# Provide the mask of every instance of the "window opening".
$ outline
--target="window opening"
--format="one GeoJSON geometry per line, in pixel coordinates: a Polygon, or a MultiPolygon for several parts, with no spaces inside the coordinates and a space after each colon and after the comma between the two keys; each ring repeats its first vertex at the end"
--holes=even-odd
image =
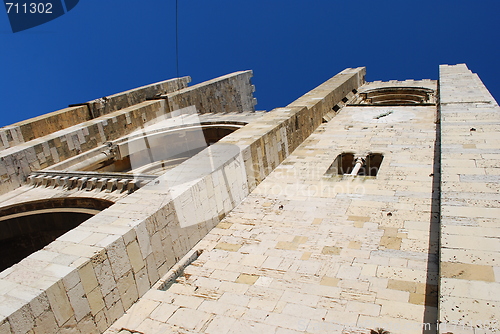
{"type": "Polygon", "coordinates": [[[372,153],[367,155],[363,165],[359,170],[358,174],[356,175],[363,176],[376,176],[378,172],[383,159],[383,155],[378,153],[372,153]]]}
{"type": "Polygon", "coordinates": [[[428,88],[418,87],[382,87],[369,90],[359,93],[358,97],[352,101],[352,105],[385,106],[421,105],[433,105],[436,103],[436,99],[434,90],[428,88]]]}
{"type": "Polygon", "coordinates": [[[354,153],[350,152],[345,152],[338,155],[325,174],[329,176],[338,175],[363,176],[371,176],[375,177],[378,173],[381,164],[383,159],[383,155],[379,153],[371,153],[364,157],[360,156],[356,157],[354,153]]]}
{"type": "Polygon", "coordinates": [[[343,153],[338,155],[327,171],[326,174],[331,175],[340,175],[349,174],[351,173],[354,166],[354,153],[346,152],[348,153],[343,153]]]}

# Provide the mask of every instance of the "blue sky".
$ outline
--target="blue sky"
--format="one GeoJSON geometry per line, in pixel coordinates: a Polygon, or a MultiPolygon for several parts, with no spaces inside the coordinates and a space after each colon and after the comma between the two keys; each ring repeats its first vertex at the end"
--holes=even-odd
{"type": "MultiPolygon", "coordinates": [[[[477,73],[496,98],[500,98],[499,67],[500,2],[496,0],[467,1],[457,0],[385,1],[362,0],[358,1],[314,0],[309,1],[277,0],[215,0],[211,1],[179,0],[179,75],[190,75],[195,83],[240,70],[253,69],[259,111],[286,105],[345,68],[367,66],[367,80],[438,79],[438,64],[467,63],[470,69],[477,73]]],[[[12,34],[6,12],[0,7],[0,59],[2,66],[0,73],[0,127],[25,119],[63,108],[70,104],[79,103],[176,76],[175,39],[175,0],[114,1],[80,0],[79,4],[68,13],[50,22],[22,32],[12,34]]]]}

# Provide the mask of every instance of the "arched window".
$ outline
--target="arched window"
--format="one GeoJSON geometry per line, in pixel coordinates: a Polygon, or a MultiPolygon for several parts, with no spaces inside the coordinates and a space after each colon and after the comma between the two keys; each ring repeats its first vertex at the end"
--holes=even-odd
{"type": "Polygon", "coordinates": [[[371,153],[367,155],[363,165],[360,169],[357,175],[362,176],[376,176],[378,172],[383,159],[383,155],[379,153],[371,153]]]}
{"type": "Polygon", "coordinates": [[[390,106],[413,105],[424,105],[435,104],[435,97],[434,90],[421,87],[383,87],[360,92],[359,97],[353,104],[379,106],[390,106]]]}
{"type": "Polygon", "coordinates": [[[338,155],[326,172],[325,175],[329,176],[340,175],[363,176],[370,176],[375,177],[378,173],[381,164],[383,159],[383,155],[379,153],[370,153],[365,157],[356,157],[354,153],[350,152],[345,152],[338,155]]]}
{"type": "Polygon", "coordinates": [[[113,204],[111,201],[95,198],[65,197],[67,198],[53,198],[14,205],[0,210],[0,250],[2,254],[0,258],[0,272],[20,261],[29,255],[41,249],[57,238],[113,204]]]}
{"type": "Polygon", "coordinates": [[[328,175],[340,175],[349,174],[352,172],[354,165],[354,153],[348,152],[344,153],[342,153],[338,155],[334,161],[330,166],[326,173],[328,175]]]}

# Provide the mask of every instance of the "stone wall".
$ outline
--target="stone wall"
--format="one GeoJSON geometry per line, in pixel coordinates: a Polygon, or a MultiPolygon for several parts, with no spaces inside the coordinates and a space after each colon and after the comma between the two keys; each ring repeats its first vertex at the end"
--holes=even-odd
{"type": "Polygon", "coordinates": [[[4,128],[4,131],[19,135],[17,145],[0,152],[0,195],[17,188],[26,181],[26,177],[33,171],[42,169],[95,148],[108,141],[115,140],[136,130],[169,116],[175,105],[181,108],[187,107],[189,102],[195,104],[200,112],[212,112],[216,113],[253,111],[253,87],[250,81],[252,71],[232,73],[161,97],[161,93],[171,91],[186,86],[190,79],[189,77],[171,80],[143,87],[87,103],[93,114],[89,121],[84,115],[86,107],[76,107],[50,114],[46,117],[41,116],[38,121],[29,121],[21,127],[4,128]],[[67,128],[24,143],[19,138],[21,132],[35,125],[41,126],[47,122],[53,122],[57,120],[56,125],[48,128],[51,132],[59,126],[67,128]],[[72,123],[77,121],[78,117],[82,117],[76,125],[72,123]],[[147,98],[156,98],[146,102],[147,98]]]}
{"type": "MultiPolygon", "coordinates": [[[[370,333],[370,329],[383,328],[391,333],[406,334],[423,333],[423,323],[436,324],[437,236],[429,230],[439,224],[432,218],[435,127],[436,106],[346,106],[330,121],[321,125],[303,142],[194,248],[189,255],[204,252],[178,276],[172,271],[162,278],[157,287],[176,277],[166,291],[151,290],[105,333],[119,333],[125,327],[131,332],[157,332],[238,333],[370,333]],[[339,154],[350,151],[360,155],[370,151],[383,153],[384,158],[377,177],[356,176],[325,176],[326,171],[339,154]],[[394,113],[379,119],[389,109],[394,113]]],[[[273,111],[264,117],[269,121],[248,125],[257,133],[275,135],[274,128],[283,126],[280,120],[272,118],[273,111]]],[[[277,151],[267,142],[264,146],[271,164],[278,162],[277,151]]],[[[314,90],[311,94],[311,102],[322,100],[314,90]]],[[[291,137],[283,137],[282,142],[291,145],[291,137]]],[[[435,80],[426,84],[436,90],[435,80]]],[[[332,107],[324,104],[325,111],[332,107]]]]}
{"type": "Polygon", "coordinates": [[[87,106],[76,106],[67,108],[10,125],[0,129],[0,151],[17,145],[49,134],[60,130],[80,123],[84,121],[90,120],[90,116],[87,106]]]}
{"type": "Polygon", "coordinates": [[[134,89],[88,102],[81,105],[76,105],[50,113],[36,117],[4,127],[0,129],[0,151],[16,145],[30,141],[84,122],[105,114],[132,106],[145,101],[161,94],[170,93],[185,88],[190,81],[190,77],[183,77],[168,80],[134,89]]]}
{"type": "MultiPolygon", "coordinates": [[[[48,246],[0,274],[0,303],[5,306],[0,309],[0,333],[50,332],[54,333],[69,329],[87,333],[102,333],[201,239],[223,217],[247,196],[249,192],[321,124],[322,115],[332,109],[345,95],[363,83],[364,68],[345,70],[309,95],[301,104],[272,111],[257,121],[229,135],[191,159],[169,171],[154,181],[59,238],[48,246]]],[[[244,102],[233,100],[235,105],[246,106],[244,102]]],[[[186,98],[184,103],[195,102],[186,98]]]]}
{"type": "Polygon", "coordinates": [[[197,111],[201,114],[208,113],[241,112],[250,111],[254,111],[254,107],[257,103],[253,96],[255,88],[251,83],[252,71],[240,71],[213,79],[170,94],[166,94],[161,97],[168,100],[169,112],[188,107],[195,106],[197,111]]]}
{"type": "Polygon", "coordinates": [[[232,134],[225,137],[222,141],[239,146],[243,154],[250,192],[278,165],[310,135],[322,122],[323,116],[331,111],[345,96],[364,83],[365,68],[357,68],[355,69],[347,69],[332,78],[284,108],[278,108],[267,114],[257,121],[245,126],[245,131],[232,134]]]}
{"type": "Polygon", "coordinates": [[[142,126],[165,112],[165,103],[161,100],[147,101],[131,107],[116,111],[104,116],[84,122],[66,129],[13,147],[0,152],[0,194],[6,193],[21,186],[32,171],[43,169],[54,164],[92,149],[103,144],[108,141],[117,139],[142,126]]]}
{"type": "Polygon", "coordinates": [[[499,319],[500,315],[500,238],[500,201],[500,143],[497,136],[500,130],[499,116],[500,108],[477,75],[468,70],[465,63],[453,66],[442,65],[440,69],[441,155],[442,180],[441,185],[440,309],[440,319],[442,332],[479,333],[495,333],[500,331],[499,319]]]}
{"type": "Polygon", "coordinates": [[[147,100],[156,98],[162,95],[185,89],[191,81],[190,76],[184,76],[186,77],[177,78],[164,81],[144,86],[116,94],[98,99],[85,103],[88,107],[92,118],[96,118],[100,116],[138,104],[147,100]]]}

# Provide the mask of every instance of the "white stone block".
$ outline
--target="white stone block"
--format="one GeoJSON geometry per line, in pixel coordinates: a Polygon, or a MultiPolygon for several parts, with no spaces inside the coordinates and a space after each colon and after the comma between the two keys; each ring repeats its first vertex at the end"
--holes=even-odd
{"type": "Polygon", "coordinates": [[[49,302],[57,322],[60,327],[69,320],[74,314],[74,313],[67,295],[62,282],[60,281],[52,286],[46,291],[49,302]]]}
{"type": "Polygon", "coordinates": [[[83,318],[90,313],[90,307],[88,301],[85,297],[85,292],[81,283],[77,284],[77,285],[67,292],[72,308],[73,308],[76,321],[79,322],[83,318]]]}

